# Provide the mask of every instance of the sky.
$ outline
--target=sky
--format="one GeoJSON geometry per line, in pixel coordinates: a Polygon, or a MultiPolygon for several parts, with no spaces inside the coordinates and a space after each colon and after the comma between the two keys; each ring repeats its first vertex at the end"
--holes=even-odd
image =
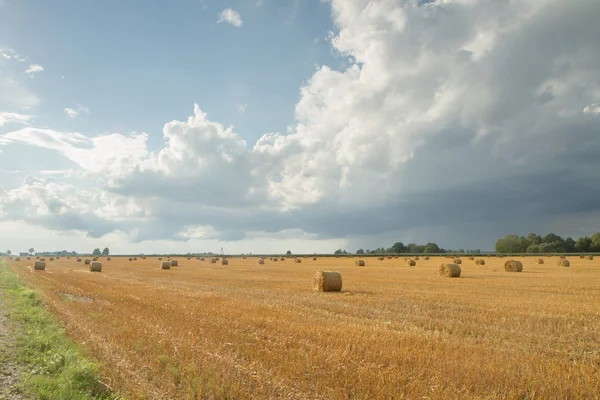
{"type": "Polygon", "coordinates": [[[212,252],[241,253],[318,253],[390,246],[395,242],[436,243],[441,247],[492,250],[497,239],[507,234],[548,233],[577,237],[600,230],[600,38],[600,3],[596,0],[172,0],[140,1],[0,0],[0,248],[19,252],[27,249],[88,251],[109,246],[112,253],[212,252]]]}

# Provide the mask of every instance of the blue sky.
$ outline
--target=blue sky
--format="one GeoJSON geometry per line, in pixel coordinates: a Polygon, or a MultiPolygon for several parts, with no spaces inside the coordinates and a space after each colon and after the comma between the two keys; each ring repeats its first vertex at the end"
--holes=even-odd
{"type": "Polygon", "coordinates": [[[600,5],[597,0],[562,1],[416,0],[252,0],[244,1],[174,0],[134,1],[0,0],[0,246],[46,249],[65,248],[81,251],[108,246],[115,252],[198,251],[226,249],[231,252],[326,252],[388,246],[395,242],[437,243],[442,247],[493,249],[496,239],[509,233],[550,232],[573,237],[594,233],[600,225],[600,58],[600,5]]]}
{"type": "Polygon", "coordinates": [[[196,101],[210,116],[226,125],[234,125],[242,136],[252,143],[266,132],[284,131],[294,120],[294,106],[298,100],[300,86],[315,72],[315,65],[339,65],[344,59],[334,57],[327,39],[328,32],[333,30],[328,4],[318,1],[234,1],[230,2],[189,0],[129,1],[76,1],[62,0],[55,2],[28,0],[7,2],[1,12],[0,37],[5,45],[18,49],[32,60],[43,60],[44,74],[27,83],[44,98],[38,110],[38,122],[63,130],[75,130],[86,133],[141,131],[159,134],[165,121],[185,118],[196,101]],[[241,29],[226,23],[217,24],[220,12],[230,6],[243,15],[243,24],[241,29]],[[81,105],[93,111],[82,120],[74,120],[60,114],[64,108],[81,105]]]}

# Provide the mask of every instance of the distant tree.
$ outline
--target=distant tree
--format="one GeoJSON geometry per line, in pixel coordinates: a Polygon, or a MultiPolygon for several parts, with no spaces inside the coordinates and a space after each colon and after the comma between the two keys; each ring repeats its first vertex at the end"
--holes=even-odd
{"type": "Polygon", "coordinates": [[[107,247],[105,247],[102,252],[102,255],[107,256],[109,255],[109,248],[107,247]]]}
{"type": "Polygon", "coordinates": [[[548,243],[559,242],[563,242],[563,238],[553,233],[549,233],[542,239],[542,243],[548,243]]]}
{"type": "Polygon", "coordinates": [[[334,254],[339,255],[343,253],[344,252],[340,249],[339,249],[335,251],[334,254]]]}
{"type": "Polygon", "coordinates": [[[292,255],[292,253],[289,249],[286,253],[286,255],[292,255]]]}
{"type": "Polygon", "coordinates": [[[578,239],[575,244],[574,249],[577,252],[588,252],[592,242],[591,238],[586,236],[585,236],[578,238],[578,239]]]}
{"type": "Polygon", "coordinates": [[[6,253],[9,257],[12,253],[11,250],[7,250],[6,253]]]}
{"type": "Polygon", "coordinates": [[[95,248],[97,249],[94,249],[92,255],[95,256],[100,256],[102,254],[99,248],[95,248]]]}
{"type": "Polygon", "coordinates": [[[576,243],[574,239],[570,237],[567,237],[564,241],[564,247],[566,252],[574,252],[575,245],[576,243]]]}
{"type": "Polygon", "coordinates": [[[503,238],[499,239],[496,243],[496,253],[522,253],[526,252],[531,243],[529,239],[523,236],[518,236],[515,234],[510,234],[503,238]]]}
{"type": "Polygon", "coordinates": [[[562,253],[566,251],[564,246],[564,242],[560,241],[553,241],[555,242],[547,243],[543,243],[539,245],[540,254],[541,253],[562,253]]]}
{"type": "Polygon", "coordinates": [[[542,237],[534,233],[530,233],[527,235],[527,239],[529,243],[529,245],[536,244],[534,245],[538,245],[542,243],[542,237]]]}
{"type": "Polygon", "coordinates": [[[405,245],[401,242],[397,242],[393,244],[391,248],[391,253],[403,253],[407,250],[406,249],[405,245]]]}
{"type": "Polygon", "coordinates": [[[424,248],[423,252],[426,253],[440,253],[441,251],[437,244],[433,243],[430,242],[425,245],[424,248]]]}
{"type": "Polygon", "coordinates": [[[589,247],[589,251],[592,252],[600,252],[600,232],[598,232],[591,236],[591,242],[589,247]]]}
{"type": "Polygon", "coordinates": [[[540,253],[540,245],[536,244],[532,244],[526,249],[526,253],[540,253]]]}
{"type": "Polygon", "coordinates": [[[356,251],[356,254],[365,254],[365,251],[362,249],[360,249],[356,251]]]}
{"type": "Polygon", "coordinates": [[[406,251],[409,253],[417,253],[418,251],[418,245],[414,243],[409,243],[406,247],[406,251]]]}
{"type": "Polygon", "coordinates": [[[35,250],[33,247],[31,248],[27,251],[31,254],[32,254],[36,251],[35,250]]]}

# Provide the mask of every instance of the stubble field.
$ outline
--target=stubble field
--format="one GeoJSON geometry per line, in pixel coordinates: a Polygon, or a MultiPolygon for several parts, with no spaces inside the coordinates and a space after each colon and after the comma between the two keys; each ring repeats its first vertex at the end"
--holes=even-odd
{"type": "Polygon", "coordinates": [[[558,257],[545,257],[545,265],[536,265],[533,258],[520,258],[524,267],[523,273],[507,273],[502,266],[506,259],[486,258],[487,265],[481,267],[464,257],[460,279],[440,278],[437,267],[447,258],[420,259],[415,267],[406,266],[402,258],[382,260],[366,258],[366,267],[355,267],[353,258],[303,258],[299,265],[291,259],[257,265],[257,258],[230,258],[227,266],[178,257],[179,266],[164,271],[155,257],[130,262],[125,258],[113,257],[110,262],[101,257],[103,272],[92,273],[74,258],[48,261],[46,271],[32,271],[33,260],[9,261],[8,265],[40,293],[53,313],[65,324],[68,334],[77,340],[89,354],[101,362],[105,383],[129,399],[258,398],[336,399],[355,398],[457,399],[600,398],[600,256],[593,261],[570,257],[571,268],[557,267],[558,257]],[[343,277],[342,293],[312,292],[311,279],[317,270],[339,271],[343,277]]]}

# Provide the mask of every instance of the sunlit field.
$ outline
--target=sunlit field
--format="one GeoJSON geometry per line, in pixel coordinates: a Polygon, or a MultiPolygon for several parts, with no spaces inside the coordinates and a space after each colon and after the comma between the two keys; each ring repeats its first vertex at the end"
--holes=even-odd
{"type": "Polygon", "coordinates": [[[159,259],[100,258],[103,272],[93,273],[81,262],[64,258],[47,262],[45,271],[33,271],[34,260],[8,261],[9,267],[40,292],[53,313],[65,324],[68,334],[82,344],[86,352],[101,363],[105,384],[129,399],[222,398],[374,399],[379,398],[515,399],[546,398],[566,399],[599,398],[600,394],[600,256],[593,260],[570,257],[571,267],[557,267],[558,257],[544,257],[545,265],[534,264],[535,258],[517,258],[523,262],[523,273],[504,272],[505,258],[487,258],[484,267],[463,257],[461,278],[442,278],[438,272],[440,264],[451,260],[439,257],[416,260],[416,266],[407,266],[403,259],[365,258],[366,267],[354,266],[356,258],[303,258],[300,264],[291,259],[258,265],[256,258],[229,258],[229,266],[178,257],[179,266],[163,271],[159,259]],[[317,270],[341,272],[343,279],[342,292],[314,292],[310,283],[317,270]]]}

